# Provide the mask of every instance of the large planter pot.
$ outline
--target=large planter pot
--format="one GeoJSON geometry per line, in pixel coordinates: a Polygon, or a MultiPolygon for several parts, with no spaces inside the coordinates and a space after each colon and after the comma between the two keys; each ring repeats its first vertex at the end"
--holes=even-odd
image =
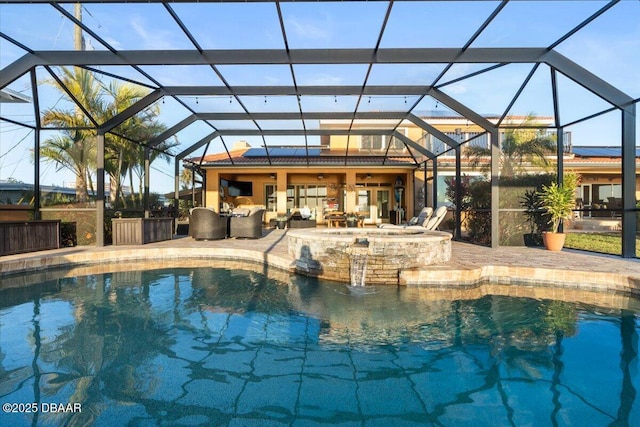
{"type": "Polygon", "coordinates": [[[544,232],[542,236],[543,236],[543,241],[546,249],[552,251],[561,251],[564,245],[566,234],[562,233],[544,232]]]}
{"type": "Polygon", "coordinates": [[[277,229],[285,229],[286,225],[286,220],[278,220],[277,219],[276,224],[277,229]]]}

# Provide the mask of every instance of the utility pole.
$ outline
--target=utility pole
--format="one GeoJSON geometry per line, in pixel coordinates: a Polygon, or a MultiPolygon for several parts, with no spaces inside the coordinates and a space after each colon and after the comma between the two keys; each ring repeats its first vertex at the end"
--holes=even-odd
{"type": "MultiPolygon", "coordinates": [[[[74,50],[78,50],[82,51],[86,49],[84,37],[83,36],[82,29],[79,25],[75,25],[74,32],[74,50]]],[[[78,21],[82,22],[82,7],[81,3],[75,3],[74,8],[74,16],[78,21]]]]}

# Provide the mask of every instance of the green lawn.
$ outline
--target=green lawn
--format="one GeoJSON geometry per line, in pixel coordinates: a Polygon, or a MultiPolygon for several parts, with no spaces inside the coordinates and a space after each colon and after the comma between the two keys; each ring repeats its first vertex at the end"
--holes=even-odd
{"type": "MultiPolygon", "coordinates": [[[[577,249],[610,254],[620,255],[622,246],[621,241],[621,235],[618,233],[583,233],[574,232],[566,234],[567,236],[564,247],[567,248],[577,249]]],[[[640,239],[636,236],[636,257],[640,257],[640,239]]]]}

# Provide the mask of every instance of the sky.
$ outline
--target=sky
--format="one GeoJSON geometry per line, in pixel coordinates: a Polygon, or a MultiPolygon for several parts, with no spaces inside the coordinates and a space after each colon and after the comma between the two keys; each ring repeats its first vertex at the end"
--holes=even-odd
{"type": "MultiPolygon", "coordinates": [[[[636,99],[640,98],[640,0],[624,0],[555,48],[562,54],[636,99]]],[[[374,48],[387,9],[387,2],[280,3],[289,48],[295,49],[374,48]]],[[[273,3],[179,3],[170,5],[204,49],[282,49],[284,44],[276,7],[273,3]]],[[[395,2],[380,43],[380,48],[461,47],[499,4],[495,1],[467,2],[395,2]]],[[[470,47],[547,47],[608,2],[602,1],[512,1],[470,47]]],[[[194,48],[161,4],[105,4],[89,3],[83,5],[83,21],[117,50],[140,49],[168,50],[194,48]]],[[[0,9],[0,32],[35,50],[71,50],[73,46],[73,25],[61,12],[46,4],[1,4],[0,9]]],[[[532,64],[512,64],[472,78],[442,86],[443,91],[481,114],[502,114],[523,81],[532,68],[532,64]]],[[[32,147],[34,134],[13,123],[0,121],[0,181],[11,178],[33,183],[32,147]]],[[[365,65],[294,65],[297,85],[362,85],[367,71],[365,65]]],[[[611,106],[561,75],[558,81],[561,122],[566,124],[607,109],[611,106]]],[[[444,68],[439,64],[415,64],[389,65],[376,64],[367,79],[369,84],[431,84],[444,68]]],[[[541,65],[511,110],[511,114],[553,116],[549,68],[541,65]]],[[[231,85],[293,85],[289,67],[282,65],[227,66],[217,68],[231,85]]],[[[574,145],[620,145],[619,113],[611,113],[565,129],[571,131],[574,145]]],[[[222,85],[220,78],[208,66],[162,67],[141,67],[163,85],[222,85]]],[[[298,111],[295,97],[245,97],[241,99],[251,111],[298,111]]],[[[301,100],[305,111],[351,111],[356,101],[354,97],[308,97],[301,100]]],[[[242,111],[236,100],[225,97],[181,97],[194,111],[242,111]]],[[[41,110],[69,105],[45,80],[50,79],[44,69],[38,69],[41,110]]],[[[173,189],[173,163],[154,163],[151,178],[152,191],[167,192],[173,189]]],[[[403,110],[418,98],[376,97],[360,105],[361,110],[403,110]]],[[[0,104],[0,116],[20,122],[34,124],[32,105],[0,104]]],[[[171,126],[191,113],[173,100],[166,98],[161,105],[160,121],[171,126]]],[[[61,185],[74,181],[73,176],[49,163],[42,163],[42,183],[61,185]]],[[[182,149],[211,132],[211,127],[198,122],[178,134],[182,149]]],[[[23,55],[25,51],[0,37],[0,67],[4,68],[23,55]]],[[[479,69],[478,64],[456,64],[438,83],[444,83],[479,69]]],[[[146,84],[151,83],[136,70],[120,67],[100,67],[103,71],[117,73],[146,84]]],[[[22,77],[8,87],[31,96],[30,79],[22,77]]],[[[413,111],[419,112],[445,108],[427,96],[413,111]]],[[[300,138],[269,137],[267,144],[301,144],[300,138]]],[[[237,139],[248,140],[254,147],[263,144],[260,138],[228,136],[224,141],[229,146],[237,139]]],[[[209,153],[223,151],[222,142],[218,137],[209,148],[209,153]]],[[[298,123],[261,123],[262,128],[302,125],[298,123]]],[[[98,41],[87,36],[91,49],[106,50],[98,41]]],[[[252,123],[244,123],[233,127],[254,128],[252,123]]],[[[53,136],[53,132],[43,132],[42,139],[53,136]]],[[[62,5],[70,13],[74,5],[62,5]]],[[[310,137],[309,144],[320,142],[310,137]]],[[[217,123],[222,129],[229,124],[217,123]]]]}

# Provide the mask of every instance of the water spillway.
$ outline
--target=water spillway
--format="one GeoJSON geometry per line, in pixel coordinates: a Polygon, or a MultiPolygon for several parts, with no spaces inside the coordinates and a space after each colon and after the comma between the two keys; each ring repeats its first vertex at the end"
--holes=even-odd
{"type": "Polygon", "coordinates": [[[451,257],[451,233],[413,229],[356,228],[332,229],[316,228],[312,229],[290,230],[287,234],[289,255],[295,259],[295,272],[305,275],[320,277],[354,285],[365,284],[369,285],[390,284],[397,285],[400,271],[405,269],[420,268],[449,261],[451,257]],[[363,275],[364,279],[352,277],[354,273],[352,263],[356,257],[363,271],[355,273],[363,275]],[[361,280],[358,284],[354,284],[352,280],[361,280]]]}
{"type": "Polygon", "coordinates": [[[365,286],[366,282],[366,270],[368,259],[368,252],[369,242],[367,238],[363,237],[360,237],[355,239],[354,243],[346,249],[350,260],[350,285],[353,287],[358,287],[365,286]]]}

